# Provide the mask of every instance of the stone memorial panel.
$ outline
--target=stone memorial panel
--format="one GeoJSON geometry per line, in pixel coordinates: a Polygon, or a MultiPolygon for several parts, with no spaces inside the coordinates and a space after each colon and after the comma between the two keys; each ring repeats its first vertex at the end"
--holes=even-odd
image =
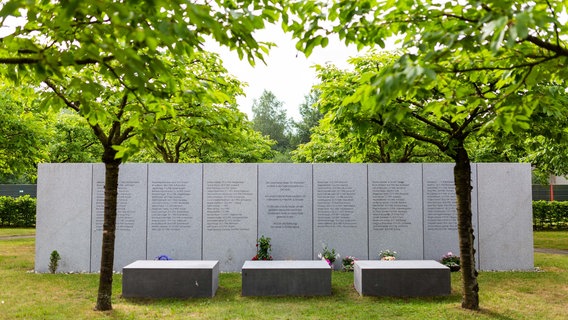
{"type": "Polygon", "coordinates": [[[478,189],[479,209],[479,250],[480,270],[509,270],[514,269],[529,270],[534,268],[534,262],[532,220],[531,164],[485,163],[479,163],[477,167],[479,185],[484,187],[478,189]]]}
{"type": "Polygon", "coordinates": [[[369,259],[378,259],[379,251],[387,249],[397,251],[399,259],[423,259],[423,253],[422,173],[422,164],[404,164],[387,163],[383,164],[368,164],[369,235],[369,259]]]}
{"type": "Polygon", "coordinates": [[[252,258],[256,252],[255,248],[257,233],[257,164],[203,164],[203,196],[204,200],[203,221],[203,259],[210,260],[220,260],[220,271],[240,271],[244,261],[252,258]]]}
{"type": "MultiPolygon", "coordinates": [[[[147,164],[124,164],[120,166],[119,173],[116,226],[114,270],[119,272],[125,266],[137,260],[145,260],[147,255],[146,240],[147,210],[147,164]]],[[[104,220],[104,198],[105,168],[103,164],[93,164],[92,222],[91,261],[91,272],[98,272],[100,268],[103,224],[104,220]]]]}
{"type": "MultiPolygon", "coordinates": [[[[448,163],[425,163],[423,166],[423,195],[424,225],[424,259],[440,260],[442,256],[450,252],[459,255],[459,239],[457,225],[457,219],[456,196],[453,172],[454,164],[448,163]]],[[[472,164],[472,218],[474,230],[474,234],[476,238],[475,245],[475,249],[479,248],[478,244],[477,207],[477,189],[476,166],[472,164]]],[[[476,257],[477,264],[479,262],[478,255],[476,257]]]]}
{"type": "Polygon", "coordinates": [[[200,260],[202,255],[202,164],[151,164],[148,169],[148,250],[147,259],[154,259],[161,255],[166,255],[175,260],[200,260]]]}
{"type": "MultiPolygon", "coordinates": [[[[322,246],[327,245],[329,249],[334,249],[342,256],[354,256],[360,259],[368,259],[368,235],[367,192],[367,166],[363,164],[313,164],[314,225],[314,239],[313,256],[316,260],[318,255],[322,250],[322,246]]],[[[340,258],[335,264],[335,268],[339,268],[341,264],[340,258]]]]}
{"type": "Polygon", "coordinates": [[[80,271],[85,272],[90,272],[90,246],[91,208],[92,164],[69,164],[38,164],[37,194],[38,192],[37,205],[35,271],[40,272],[48,272],[51,252],[57,250],[61,257],[57,271],[62,272],[80,271]]]}
{"type": "MultiPolygon", "coordinates": [[[[256,239],[262,235],[272,238],[273,254],[277,259],[304,260],[316,259],[325,244],[343,257],[349,255],[362,260],[376,259],[379,251],[384,249],[397,250],[400,259],[417,259],[438,260],[449,251],[459,254],[456,200],[453,173],[454,164],[426,164],[129,164],[120,165],[117,228],[114,266],[117,271],[136,260],[153,259],[162,253],[178,260],[219,260],[219,271],[239,271],[244,262],[256,254],[256,239]]],[[[38,167],[38,189],[35,269],[39,272],[47,272],[50,252],[57,250],[61,256],[59,272],[99,272],[104,208],[104,164],[43,164],[38,167]]],[[[530,164],[472,164],[472,205],[477,267],[483,270],[533,269],[531,184],[530,164]]],[[[340,258],[334,267],[340,269],[340,258]]]]}
{"type": "Polygon", "coordinates": [[[312,254],[312,166],[308,164],[259,164],[258,191],[258,237],[263,235],[271,238],[273,259],[280,260],[311,260],[312,254]]]}

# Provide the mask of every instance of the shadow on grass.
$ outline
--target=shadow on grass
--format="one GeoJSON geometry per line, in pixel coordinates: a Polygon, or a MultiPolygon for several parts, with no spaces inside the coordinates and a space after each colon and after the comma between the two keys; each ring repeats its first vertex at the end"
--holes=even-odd
{"type": "Polygon", "coordinates": [[[488,309],[481,308],[479,311],[477,311],[478,314],[486,316],[492,319],[510,320],[517,319],[512,317],[504,315],[500,313],[495,312],[488,309]]]}

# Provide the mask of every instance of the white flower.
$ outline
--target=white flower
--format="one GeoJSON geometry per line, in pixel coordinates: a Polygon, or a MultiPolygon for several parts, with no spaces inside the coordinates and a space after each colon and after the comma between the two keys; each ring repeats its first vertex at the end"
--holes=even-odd
{"type": "Polygon", "coordinates": [[[318,257],[319,259],[323,259],[321,252],[320,254],[319,252],[318,257]]]}

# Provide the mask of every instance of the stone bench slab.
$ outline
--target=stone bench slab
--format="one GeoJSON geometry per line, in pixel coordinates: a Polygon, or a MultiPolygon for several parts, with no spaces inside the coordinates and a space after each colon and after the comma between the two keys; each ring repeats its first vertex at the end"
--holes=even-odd
{"type": "Polygon", "coordinates": [[[325,261],[317,260],[313,261],[305,260],[291,260],[289,261],[246,261],[242,268],[242,296],[314,296],[331,295],[331,268],[325,261]]]}
{"type": "Polygon", "coordinates": [[[355,262],[354,267],[354,284],[357,291],[360,295],[375,296],[389,296],[404,297],[419,296],[442,296],[451,294],[451,284],[450,269],[446,266],[434,260],[406,260],[384,261],[364,261],[360,260],[355,262]]]}
{"type": "Polygon", "coordinates": [[[128,298],[181,298],[204,297],[213,297],[218,287],[219,280],[219,261],[170,260],[138,260],[128,265],[123,268],[122,293],[123,297],[128,298]]]}

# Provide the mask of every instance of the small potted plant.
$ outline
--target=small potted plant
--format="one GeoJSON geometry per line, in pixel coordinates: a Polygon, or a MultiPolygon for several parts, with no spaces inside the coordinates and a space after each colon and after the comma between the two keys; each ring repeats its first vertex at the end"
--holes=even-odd
{"type": "Polygon", "coordinates": [[[318,254],[318,258],[322,260],[325,260],[333,269],[333,263],[341,256],[337,253],[336,253],[334,248],[330,249],[328,249],[327,245],[323,244],[323,250],[322,252],[318,254]]]}
{"type": "Polygon", "coordinates": [[[448,253],[444,255],[440,261],[440,263],[441,263],[449,267],[451,272],[455,272],[460,270],[460,257],[455,255],[451,252],[448,252],[448,253]]]}
{"type": "Polygon", "coordinates": [[[382,260],[387,261],[391,261],[396,260],[397,254],[397,253],[398,252],[387,249],[386,249],[379,252],[379,259],[382,260]]]}
{"type": "Polygon", "coordinates": [[[358,259],[352,256],[347,256],[342,259],[342,266],[344,271],[349,272],[354,270],[354,264],[358,259]]]}
{"type": "Polygon", "coordinates": [[[271,238],[270,238],[263,235],[257,240],[256,246],[257,250],[257,254],[251,259],[253,260],[273,260],[272,256],[271,255],[271,238]]]}

